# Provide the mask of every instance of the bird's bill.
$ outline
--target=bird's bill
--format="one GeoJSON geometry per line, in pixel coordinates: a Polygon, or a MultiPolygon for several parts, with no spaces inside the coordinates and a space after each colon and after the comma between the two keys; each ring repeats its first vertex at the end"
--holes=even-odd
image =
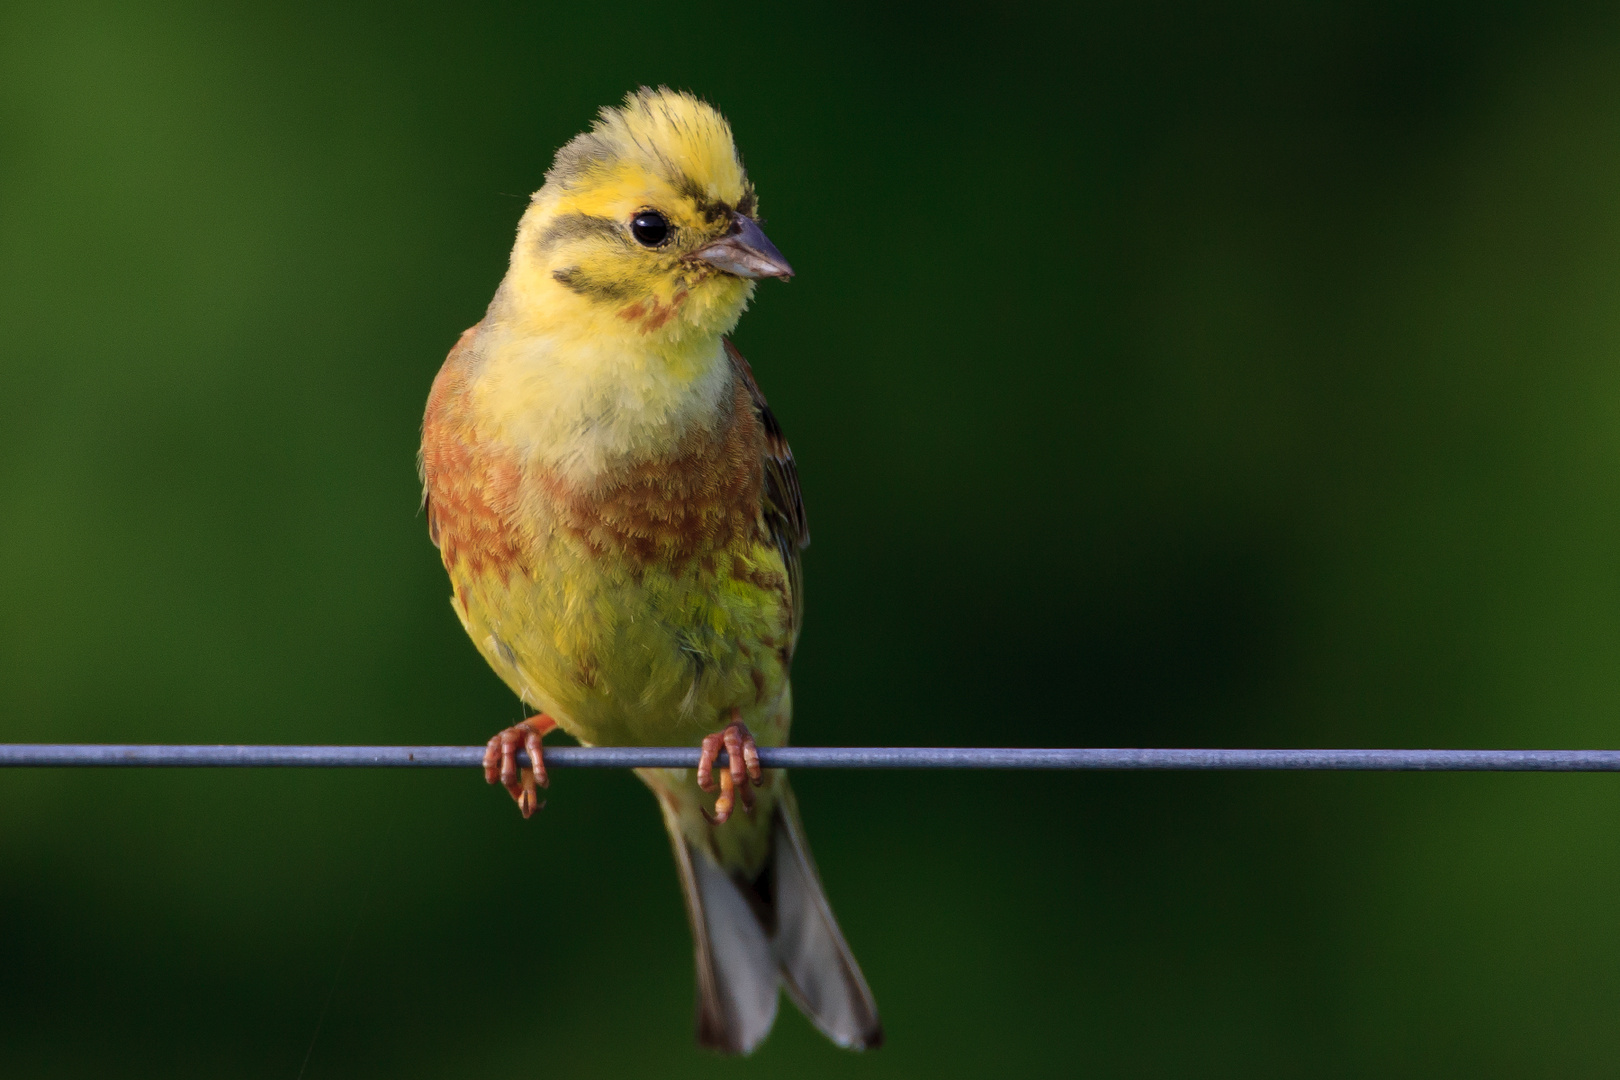
{"type": "Polygon", "coordinates": [[[741,214],[733,214],[733,230],[725,236],[697,250],[692,257],[706,262],[727,273],[747,279],[773,278],[790,279],[795,271],[753,220],[741,214]]]}

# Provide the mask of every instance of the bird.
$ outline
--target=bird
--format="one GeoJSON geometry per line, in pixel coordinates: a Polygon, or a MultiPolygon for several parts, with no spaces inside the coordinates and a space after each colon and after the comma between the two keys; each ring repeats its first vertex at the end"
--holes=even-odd
{"type": "Polygon", "coordinates": [[[791,279],[793,268],[761,230],[758,197],[722,113],[690,92],[641,87],[560,148],[522,216],[506,272],[481,320],[461,335],[432,384],[424,416],[419,462],[429,534],[451,579],[451,606],[480,654],[533,715],[490,738],[483,757],[486,781],[503,785],[527,819],[547,784],[542,736],[558,728],[585,746],[686,745],[700,751],[697,768],[636,770],[656,798],[669,834],[694,941],[699,1044],[724,1053],[750,1053],[770,1033],[782,989],[836,1045],[875,1049],[884,1038],[874,998],[826,899],[786,773],[761,768],[758,749],[786,744],[792,717],[790,669],[804,614],[802,559],[809,532],[793,453],[748,364],[728,337],[763,279],[791,279]]]}

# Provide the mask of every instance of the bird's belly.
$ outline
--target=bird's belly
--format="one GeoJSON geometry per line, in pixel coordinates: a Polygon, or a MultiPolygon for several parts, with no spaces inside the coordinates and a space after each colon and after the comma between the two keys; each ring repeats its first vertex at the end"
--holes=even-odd
{"type": "Polygon", "coordinates": [[[780,556],[767,544],[739,545],[673,566],[609,559],[563,540],[553,540],[534,551],[527,570],[452,576],[455,587],[453,603],[468,632],[493,668],[526,703],[555,717],[564,730],[584,742],[601,745],[691,745],[725,724],[735,708],[763,745],[785,743],[791,714],[787,661],[790,631],[780,556]]]}

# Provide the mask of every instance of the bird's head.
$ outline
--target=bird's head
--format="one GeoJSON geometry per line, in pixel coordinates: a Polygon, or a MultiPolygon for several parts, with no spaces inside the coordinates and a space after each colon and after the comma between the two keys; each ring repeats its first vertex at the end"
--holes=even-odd
{"type": "Polygon", "coordinates": [[[728,123],[713,107],[687,93],[643,88],[629,95],[621,107],[604,108],[590,131],[573,138],[559,152],[524,217],[513,253],[509,283],[521,290],[525,307],[575,325],[645,336],[666,344],[695,343],[729,331],[745,308],[758,278],[792,276],[792,269],[759,228],[757,198],[736,151],[728,123]]]}

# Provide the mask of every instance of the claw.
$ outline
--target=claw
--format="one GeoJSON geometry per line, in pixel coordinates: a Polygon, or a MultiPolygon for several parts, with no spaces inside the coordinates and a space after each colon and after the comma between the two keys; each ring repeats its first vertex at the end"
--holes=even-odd
{"type": "Polygon", "coordinates": [[[554,719],[542,713],[500,732],[487,742],[483,762],[486,782],[492,784],[499,781],[518,805],[523,817],[527,819],[546,804],[538,796],[537,788],[550,786],[543,759],[542,737],[558,726],[554,719]],[[532,765],[520,768],[516,757],[520,746],[529,756],[532,765]]]}
{"type": "Polygon", "coordinates": [[[728,756],[727,768],[719,774],[719,793],[713,814],[705,810],[704,815],[712,824],[720,824],[728,820],[739,798],[745,812],[751,813],[755,806],[750,784],[755,787],[763,784],[763,774],[754,737],[740,720],[738,710],[732,709],[732,722],[721,731],[706,736],[702,742],[696,780],[703,791],[716,791],[713,769],[722,747],[728,756]]]}

